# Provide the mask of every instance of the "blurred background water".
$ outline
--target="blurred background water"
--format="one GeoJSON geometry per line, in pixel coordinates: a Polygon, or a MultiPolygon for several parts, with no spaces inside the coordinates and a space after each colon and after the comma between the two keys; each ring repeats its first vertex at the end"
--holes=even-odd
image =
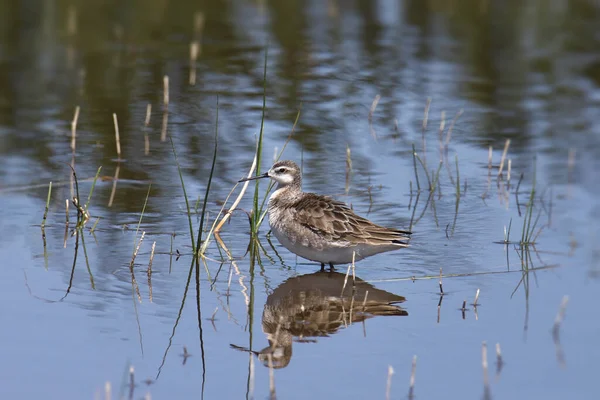
{"type": "MultiPolygon", "coordinates": [[[[479,398],[486,393],[482,376],[482,341],[487,343],[491,395],[497,398],[594,398],[600,324],[593,316],[600,268],[598,258],[600,127],[597,116],[600,103],[600,6],[593,0],[341,1],[30,1],[0,1],[0,299],[2,305],[0,337],[0,397],[5,398],[86,398],[105,395],[105,382],[110,382],[113,398],[264,398],[273,394],[268,369],[262,366],[273,338],[273,319],[282,313],[292,322],[279,327],[286,340],[273,371],[275,395],[281,398],[385,398],[388,380],[391,399],[408,396],[413,354],[418,356],[415,397],[479,398]],[[177,152],[192,209],[204,198],[213,156],[218,97],[218,149],[206,220],[210,227],[235,182],[249,172],[262,117],[263,87],[266,93],[262,171],[291,137],[282,157],[302,164],[305,190],[332,195],[379,224],[414,230],[411,248],[370,258],[356,264],[358,303],[364,288],[398,302],[387,315],[361,313],[352,320],[340,295],[343,281],[337,274],[314,275],[320,266],[296,257],[269,237],[267,223],[262,226],[260,258],[247,253],[253,185],[220,235],[234,258],[233,263],[212,239],[197,284],[194,273],[186,293],[192,251],[185,201],[172,148],[177,152]],[[65,225],[65,200],[72,198],[69,163],[75,166],[82,198],[86,200],[95,174],[102,167],[89,207],[92,218],[77,236],[71,204],[69,227],[65,225]],[[440,161],[440,126],[443,122],[442,146],[449,139],[436,193],[430,196],[425,170],[416,162],[422,192],[417,191],[412,144],[432,175],[440,161]],[[534,218],[536,246],[518,246],[535,178],[534,218]],[[564,295],[570,296],[558,338],[550,332],[564,295]],[[142,301],[134,290],[129,264],[142,230],[146,233],[133,267],[142,301]],[[50,180],[53,184],[46,230],[40,230],[50,180]],[[113,113],[118,117],[122,160],[116,154],[113,113]],[[311,315],[293,308],[309,298],[317,307],[311,315]],[[502,179],[496,178],[506,140],[510,139],[502,179]],[[75,151],[71,147],[71,123],[79,106],[75,151]],[[150,283],[146,275],[153,242],[156,246],[150,283]],[[505,364],[497,369],[495,343],[500,343],[505,364]],[[163,106],[165,75],[169,81],[169,107],[163,106]],[[442,268],[445,295],[441,298],[437,276],[442,268]],[[192,44],[199,47],[197,61],[189,61],[192,44]],[[478,308],[471,305],[478,288],[481,292],[478,308]],[[148,200],[138,233],[137,226],[147,194],[148,200]],[[510,245],[502,244],[510,224],[510,245]],[[144,126],[149,104],[152,116],[144,126]],[[487,167],[492,146],[492,169],[487,167]]],[[[194,231],[201,220],[194,210],[194,231]]]]}

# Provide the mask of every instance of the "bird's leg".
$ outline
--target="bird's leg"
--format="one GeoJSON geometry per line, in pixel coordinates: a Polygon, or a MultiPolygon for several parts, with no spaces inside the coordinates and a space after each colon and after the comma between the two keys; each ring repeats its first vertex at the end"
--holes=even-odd
{"type": "Polygon", "coordinates": [[[325,269],[325,264],[323,263],[321,263],[321,271],[324,271],[325,269]]]}
{"type": "Polygon", "coordinates": [[[335,268],[332,262],[329,263],[330,271],[335,271],[335,268]]]}

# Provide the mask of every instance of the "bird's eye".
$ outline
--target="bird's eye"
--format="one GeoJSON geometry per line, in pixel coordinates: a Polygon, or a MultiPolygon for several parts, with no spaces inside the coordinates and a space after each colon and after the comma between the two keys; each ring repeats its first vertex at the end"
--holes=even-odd
{"type": "Polygon", "coordinates": [[[285,168],[280,168],[275,172],[279,173],[283,173],[285,172],[285,168]]]}

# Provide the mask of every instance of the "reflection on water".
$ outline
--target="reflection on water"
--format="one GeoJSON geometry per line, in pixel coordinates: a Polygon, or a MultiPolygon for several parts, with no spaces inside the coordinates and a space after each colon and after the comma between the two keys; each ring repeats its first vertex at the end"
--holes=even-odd
{"type": "Polygon", "coordinates": [[[270,346],[255,353],[265,366],[269,367],[269,354],[271,358],[273,368],[284,368],[290,363],[292,355],[292,344],[295,337],[297,342],[315,342],[317,337],[327,337],[356,322],[361,322],[376,316],[407,316],[408,312],[396,304],[406,301],[405,297],[378,289],[357,277],[352,285],[352,278],[341,273],[321,271],[294,277],[287,280],[277,287],[267,298],[262,317],[262,327],[270,346]]]}

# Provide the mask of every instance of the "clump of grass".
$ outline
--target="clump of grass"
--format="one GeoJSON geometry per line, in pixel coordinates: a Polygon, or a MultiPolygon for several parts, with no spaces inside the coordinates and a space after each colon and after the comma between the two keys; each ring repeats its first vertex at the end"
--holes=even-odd
{"type": "Polygon", "coordinates": [[[536,161],[534,157],[533,179],[532,188],[530,194],[529,200],[524,217],[523,223],[522,234],[520,244],[526,246],[534,244],[537,237],[533,237],[533,235],[541,214],[541,209],[538,214],[533,224],[532,225],[533,209],[534,204],[536,189],[536,161]]]}
{"type": "Polygon", "coordinates": [[[213,177],[215,168],[218,146],[218,129],[219,107],[219,101],[217,95],[216,125],[215,130],[215,139],[211,169],[208,179],[201,213],[200,214],[200,224],[198,228],[197,242],[195,239],[192,220],[191,216],[192,214],[183,176],[173,141],[172,137],[169,136],[178,171],[186,205],[192,250],[194,258],[196,258],[200,255],[203,229],[206,212],[206,207],[213,177]]]}
{"type": "MultiPolygon", "coordinates": [[[[72,176],[76,190],[72,200],[72,204],[74,205],[77,210],[77,221],[76,228],[80,228],[84,226],[90,218],[90,215],[88,209],[90,203],[94,188],[100,173],[102,167],[99,167],[95,176],[92,182],[92,186],[90,190],[86,204],[82,206],[81,204],[77,177],[76,172],[72,165],[68,164],[72,171],[72,176]]],[[[66,213],[67,217],[67,225],[68,223],[68,200],[67,203],[67,209],[66,213]]]]}

